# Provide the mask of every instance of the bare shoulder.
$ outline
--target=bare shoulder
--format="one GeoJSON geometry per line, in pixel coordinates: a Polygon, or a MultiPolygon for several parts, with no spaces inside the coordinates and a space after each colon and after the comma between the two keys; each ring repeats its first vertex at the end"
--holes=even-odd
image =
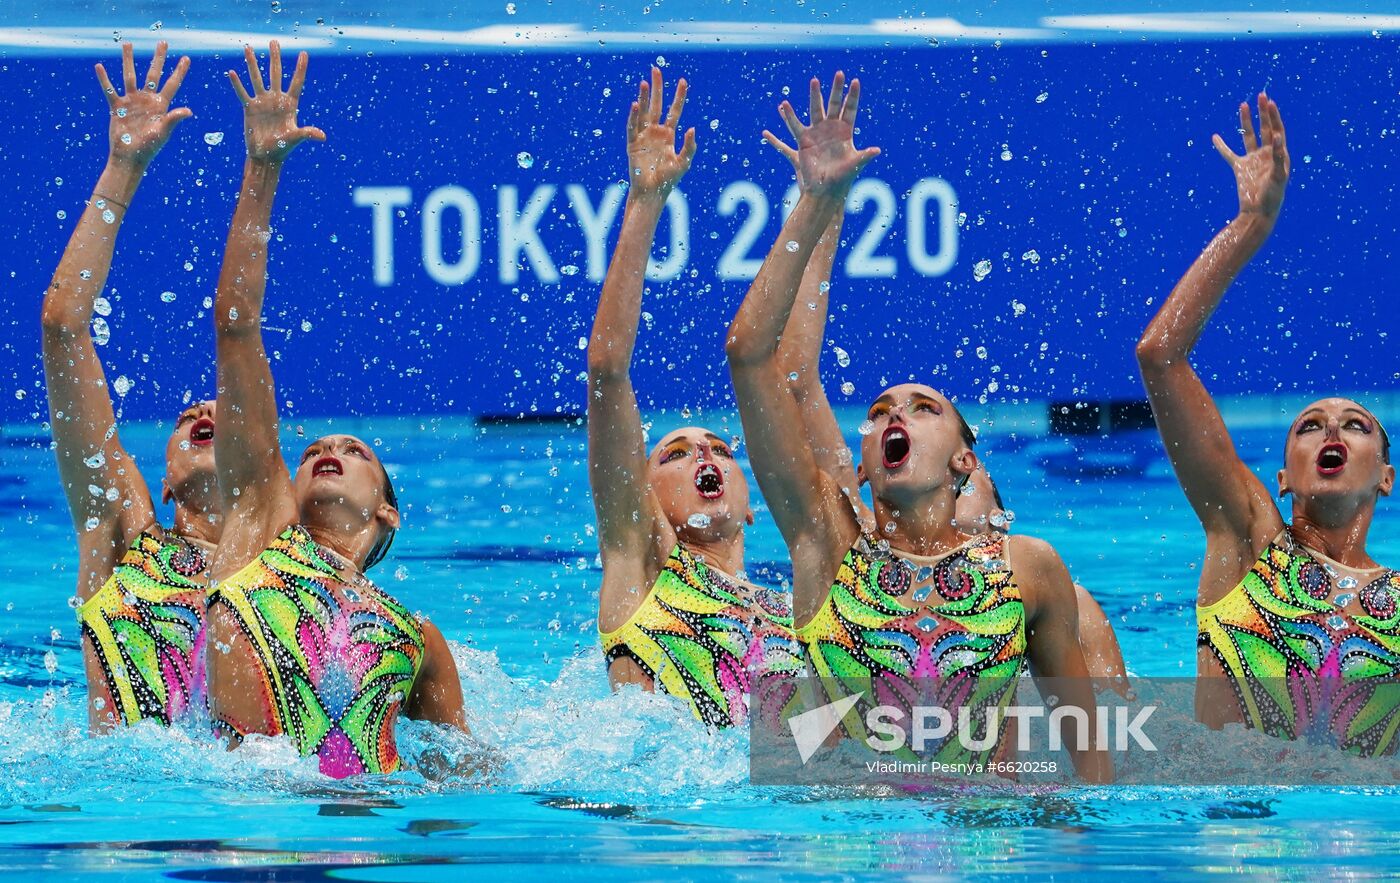
{"type": "Polygon", "coordinates": [[[1050,543],[1032,536],[1018,534],[1008,537],[1007,550],[1012,569],[1017,575],[1017,583],[1021,590],[1023,600],[1032,610],[1045,609],[1063,604],[1073,606],[1075,597],[1073,583],[1069,576],[1066,566],[1058,553],[1050,543]]]}

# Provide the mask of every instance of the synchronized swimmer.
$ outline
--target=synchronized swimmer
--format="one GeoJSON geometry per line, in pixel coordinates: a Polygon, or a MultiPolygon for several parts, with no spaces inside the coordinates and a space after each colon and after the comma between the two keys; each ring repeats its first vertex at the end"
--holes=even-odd
{"type": "MultiPolygon", "coordinates": [[[[651,248],[665,203],[698,154],[694,128],[676,140],[689,86],[680,79],[667,107],[661,71],[654,67],[627,111],[627,202],[588,344],[588,464],[602,566],[597,625],[610,683],[667,693],[708,728],[738,726],[757,713],[759,678],[815,676],[823,685],[869,683],[872,701],[976,682],[965,702],[1004,708],[1023,674],[1054,680],[1061,705],[1095,715],[1095,688],[1127,689],[1128,675],[1109,619],[1048,543],[1010,530],[1010,516],[976,449],[976,435],[948,396],[920,382],[889,387],[870,404],[858,450],[849,449],[818,374],[847,192],[879,148],[854,146],[861,83],[836,73],[828,94],[812,79],[807,124],[785,100],[778,109],[796,146],[765,130],[763,136],[793,168],[800,195],[730,325],[725,349],[752,469],[792,561],[792,587],[760,586],[746,575],[744,536],[756,517],[732,440],[702,426],[672,429],[650,451],[631,375],[651,248]]],[[[393,480],[371,445],[343,433],[314,440],[291,470],[281,456],[275,384],[261,334],[273,205],[283,165],[298,146],[327,136],[296,120],[309,59],[301,52],[288,82],[274,40],[265,79],[251,48],[244,48],[251,89],[227,72],[244,114],[246,160],[214,302],[218,401],[198,401],[180,413],[167,443],[161,500],[175,505],[172,525],[160,525],[148,485],[121,443],[90,325],[110,270],[118,230],[146,169],[190,110],[170,107],[191,64],[184,57],[166,79],[164,41],[139,85],[131,44],[123,45],[121,92],[95,67],[110,108],[109,157],[43,299],[43,358],[58,469],[78,536],[78,607],[93,732],[149,720],[168,725],[207,719],[232,748],[250,734],[283,735],[331,777],[398,770],[396,720],[405,715],[469,732],[458,669],[442,632],[365,576],[387,553],[402,519],[393,480]]],[[[1348,399],[1326,398],[1304,409],[1290,430],[1278,492],[1292,497],[1292,524],[1240,457],[1188,356],[1230,283],[1271,234],[1291,169],[1278,105],[1259,96],[1260,136],[1243,105],[1244,156],[1214,142],[1235,173],[1240,211],[1184,275],[1136,347],[1144,383],[1169,458],[1207,536],[1199,593],[1197,717],[1213,727],[1236,721],[1287,739],[1327,732],[1337,747],[1368,754],[1393,753],[1400,707],[1376,708],[1368,691],[1400,674],[1400,573],[1378,566],[1365,551],[1375,505],[1394,485],[1387,434],[1370,410],[1348,399]]],[[[982,767],[1011,751],[1004,730],[977,753],[946,744],[934,760],[982,767]]],[[[1079,777],[1093,783],[1113,779],[1107,753],[1081,745],[1069,751],[1079,777]]],[[[859,714],[849,714],[840,728],[852,738],[865,736],[859,714]]]]}

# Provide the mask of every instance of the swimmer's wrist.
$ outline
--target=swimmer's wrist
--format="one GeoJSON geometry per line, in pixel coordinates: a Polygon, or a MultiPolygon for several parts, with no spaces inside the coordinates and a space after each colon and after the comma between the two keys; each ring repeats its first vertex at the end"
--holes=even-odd
{"type": "Polygon", "coordinates": [[[130,205],[144,173],[144,166],[134,166],[123,160],[109,160],[93,189],[96,198],[102,198],[116,203],[124,209],[130,205]]]}
{"type": "Polygon", "coordinates": [[[1241,211],[1232,222],[1231,226],[1236,228],[1244,238],[1262,241],[1272,232],[1277,220],[1277,214],[1270,215],[1256,211],[1241,211]]]}

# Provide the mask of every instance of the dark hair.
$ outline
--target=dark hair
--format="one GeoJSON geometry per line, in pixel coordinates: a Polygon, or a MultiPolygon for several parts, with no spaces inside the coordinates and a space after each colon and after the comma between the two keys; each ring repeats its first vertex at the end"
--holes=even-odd
{"type": "MultiPolygon", "coordinates": [[[[956,406],[950,400],[949,404],[955,417],[957,418],[960,435],[963,442],[971,449],[975,449],[977,439],[972,429],[956,406]]],[[[964,475],[957,485],[956,489],[960,494],[970,481],[970,475],[964,475]]]]}
{"type": "MultiPolygon", "coordinates": [[[[396,535],[396,529],[390,528],[385,536],[380,539],[368,554],[363,570],[367,571],[382,561],[392,545],[396,535]]],[[[386,469],[381,462],[381,468],[384,474],[384,494],[386,502],[397,511],[399,507],[393,482],[386,469]]]]}

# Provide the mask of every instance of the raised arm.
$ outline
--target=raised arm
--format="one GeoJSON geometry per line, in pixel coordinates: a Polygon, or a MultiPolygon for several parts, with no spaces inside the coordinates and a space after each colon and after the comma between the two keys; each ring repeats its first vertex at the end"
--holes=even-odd
{"type": "Polygon", "coordinates": [[[791,431],[805,423],[803,413],[790,389],[779,355],[780,339],[790,318],[800,284],[816,245],[844,201],[847,190],[859,170],[879,152],[877,147],[858,151],[851,140],[859,101],[859,80],[844,95],[839,78],[825,107],[817,79],[810,84],[811,126],[803,126],[787,101],[779,108],[798,145],[798,174],[802,193],[749,290],[731,326],[726,347],[748,449],[756,477],[789,548],[794,567],[794,615],[801,624],[820,602],[814,592],[829,575],[831,556],[841,544],[853,541],[859,528],[834,478],[821,472],[807,433],[791,431]]]}
{"type": "Polygon", "coordinates": [[[308,62],[306,52],[300,53],[289,87],[284,91],[279,43],[272,41],[269,54],[269,82],[265,86],[251,46],[244,51],[254,93],[250,96],[233,70],[227,73],[243,106],[247,158],[218,283],[215,311],[218,389],[221,412],[228,414],[215,438],[216,461],[225,514],[224,536],[220,544],[218,578],[260,553],[272,536],[297,518],[289,473],[280,453],[275,388],[261,333],[261,316],[265,291],[273,201],[283,162],[296,146],[306,140],[324,141],[325,136],[318,128],[297,126],[296,114],[308,62]]]}
{"type": "MultiPolygon", "coordinates": [[[[1229,286],[1270,235],[1277,220],[1290,170],[1283,125],[1277,105],[1261,93],[1258,100],[1262,142],[1257,142],[1247,103],[1239,107],[1245,150],[1243,157],[1232,153],[1217,134],[1213,139],[1216,148],[1233,169],[1239,198],[1239,214],[1218,233],[1177,284],[1137,345],[1137,357],[1153,412],[1168,455],[1186,495],[1212,542],[1239,545],[1239,555],[1254,554],[1282,528],[1282,519],[1267,490],[1239,458],[1216,405],[1189,362],[1189,355],[1229,286]]],[[[1208,571],[1202,574],[1202,591],[1212,582],[1229,581],[1236,565],[1232,564],[1217,579],[1208,571]]],[[[1218,557],[1219,548],[1208,553],[1208,568],[1218,557]]]]}
{"type": "Polygon", "coordinates": [[[192,115],[188,108],[169,109],[191,62],[183,56],[163,88],[159,88],[168,44],[159,42],[142,87],[137,83],[132,44],[123,44],[123,93],[117,93],[101,63],[94,68],[110,109],[108,159],[65,250],[44,299],[42,314],[42,348],[50,418],[60,476],[79,538],[81,565],[79,592],[85,598],[110,571],[135,536],[154,521],[154,508],[147,485],[120,443],[104,372],[90,330],[95,303],[103,290],[112,262],[116,237],[145,170],[180,122],[192,115]]]}
{"type": "MultiPolygon", "coordinates": [[[[805,431],[811,445],[818,469],[835,479],[839,486],[850,489],[853,499],[859,499],[853,455],[846,444],[820,379],[819,368],[825,329],[828,317],[830,282],[845,212],[844,198],[833,214],[810,256],[802,277],[795,306],[782,333],[778,348],[778,361],[802,412],[805,431]]],[[[765,129],[762,136],[797,169],[797,151],[765,129]]],[[[844,86],[843,75],[838,73],[832,90],[838,92],[844,86]]]]}
{"type": "Polygon", "coordinates": [[[663,81],[659,68],[652,68],[650,85],[643,80],[627,119],[627,152],[630,184],[620,234],[603,286],[587,352],[589,400],[587,412],[589,472],[604,570],[603,606],[622,582],[628,587],[638,578],[636,571],[662,532],[673,542],[673,530],[661,516],[649,489],[642,423],[629,371],[638,329],[645,273],[658,223],[670,192],[688,170],[695,153],[694,128],[687,131],[680,152],[675,149],[675,133],[688,89],[685,79],[679,81],[667,117],[661,118],[663,81]]]}

